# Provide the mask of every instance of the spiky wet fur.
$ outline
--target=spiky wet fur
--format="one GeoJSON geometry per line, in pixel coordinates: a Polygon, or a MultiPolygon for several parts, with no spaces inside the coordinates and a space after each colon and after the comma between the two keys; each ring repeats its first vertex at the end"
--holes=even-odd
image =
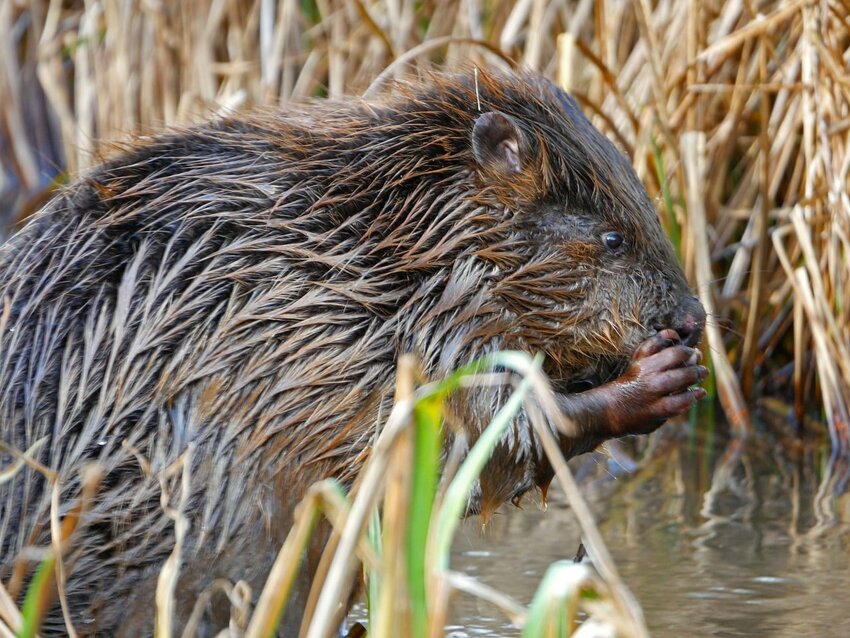
{"type": "MultiPolygon", "coordinates": [[[[329,475],[349,481],[367,455],[378,418],[388,415],[398,355],[414,351],[429,376],[437,377],[486,352],[509,348],[546,353],[549,372],[560,382],[587,377],[602,381],[620,369],[636,345],[657,325],[667,325],[688,287],[643,189],[628,164],[579,112],[573,101],[541,78],[481,74],[475,84],[469,76],[437,76],[397,89],[380,103],[320,102],[286,110],[250,114],[137,141],[63,191],[0,251],[0,294],[7,307],[0,335],[0,439],[22,451],[43,440],[33,456],[62,477],[62,507],[71,507],[79,494],[79,469],[94,460],[108,472],[69,559],[68,594],[82,633],[115,632],[137,601],[150,617],[156,575],[174,543],[173,523],[161,510],[159,476],[193,445],[187,555],[213,567],[185,577],[179,588],[190,596],[218,576],[260,583],[288,529],[292,506],[312,481],[329,475]],[[522,174],[507,177],[475,162],[469,142],[479,105],[511,116],[521,129],[522,174]],[[598,240],[605,230],[617,230],[627,238],[628,252],[612,256],[598,240]]],[[[0,488],[0,576],[8,578],[12,558],[28,546],[49,543],[49,490],[39,473],[27,467],[0,488]]],[[[540,449],[520,417],[485,473],[470,511],[490,508],[538,483],[540,449]]],[[[471,441],[499,405],[499,396],[476,394],[458,404],[471,441]]],[[[569,454],[595,445],[591,436],[565,444],[569,454]]],[[[63,632],[57,608],[42,633],[63,632]]],[[[164,481],[176,503],[180,477],[164,481]]]]}

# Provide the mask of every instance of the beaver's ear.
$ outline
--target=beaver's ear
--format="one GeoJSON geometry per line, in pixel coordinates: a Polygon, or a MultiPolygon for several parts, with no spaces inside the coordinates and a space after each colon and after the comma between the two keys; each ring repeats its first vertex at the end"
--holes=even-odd
{"type": "Polygon", "coordinates": [[[521,132],[511,116],[498,112],[488,112],[479,116],[475,122],[472,133],[472,148],[475,159],[482,166],[506,175],[513,175],[521,172],[520,150],[522,137],[521,132]]]}

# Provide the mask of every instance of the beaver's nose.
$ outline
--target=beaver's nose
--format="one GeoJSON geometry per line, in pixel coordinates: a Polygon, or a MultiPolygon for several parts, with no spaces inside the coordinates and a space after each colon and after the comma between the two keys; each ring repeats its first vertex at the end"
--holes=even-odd
{"type": "Polygon", "coordinates": [[[679,335],[684,344],[693,347],[698,344],[702,336],[705,324],[706,316],[705,310],[699,300],[692,295],[685,299],[680,308],[679,313],[674,322],[672,327],[679,335]]]}

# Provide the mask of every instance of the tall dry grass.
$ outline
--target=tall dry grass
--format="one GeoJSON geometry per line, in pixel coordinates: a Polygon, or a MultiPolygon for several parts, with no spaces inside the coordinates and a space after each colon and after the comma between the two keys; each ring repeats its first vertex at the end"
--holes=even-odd
{"type": "Polygon", "coordinates": [[[111,141],[255,104],[362,93],[378,78],[447,66],[520,64],[557,79],[633,160],[713,320],[707,335],[719,398],[734,429],[748,432],[750,400],[770,393],[784,401],[779,407],[802,424],[805,411],[825,415],[835,451],[850,449],[850,310],[844,293],[850,283],[850,4],[844,0],[517,0],[1,0],[0,11],[0,221],[15,222],[35,211],[54,184],[94,163],[111,141]]]}

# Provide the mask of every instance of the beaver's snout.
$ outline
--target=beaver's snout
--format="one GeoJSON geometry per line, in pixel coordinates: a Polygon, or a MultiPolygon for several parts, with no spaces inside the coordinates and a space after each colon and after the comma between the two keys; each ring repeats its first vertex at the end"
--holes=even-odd
{"type": "Polygon", "coordinates": [[[690,296],[685,299],[680,308],[678,316],[674,320],[672,327],[679,335],[684,345],[695,347],[700,341],[705,327],[706,313],[700,301],[695,296],[690,296]]]}

